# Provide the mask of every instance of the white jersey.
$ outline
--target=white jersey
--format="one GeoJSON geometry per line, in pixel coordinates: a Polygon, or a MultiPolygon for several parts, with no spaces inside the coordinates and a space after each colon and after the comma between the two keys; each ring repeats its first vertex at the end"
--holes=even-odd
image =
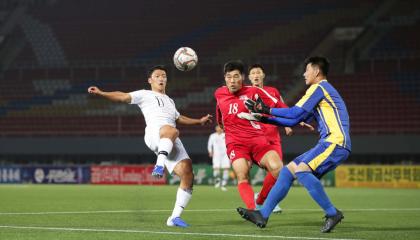
{"type": "MultiPolygon", "coordinates": [[[[176,121],[180,115],[176,108],[173,100],[169,97],[167,95],[149,90],[137,90],[139,91],[130,92],[131,100],[131,104],[137,104],[141,110],[144,116],[146,124],[144,139],[147,146],[151,150],[157,155],[159,146],[160,138],[159,130],[164,125],[168,125],[176,127],[176,121]]],[[[164,164],[170,174],[172,174],[173,170],[179,161],[190,159],[180,139],[176,138],[173,148],[164,164]]]]}
{"type": "Polygon", "coordinates": [[[176,120],[179,118],[180,114],[176,109],[174,101],[168,96],[154,91],[144,89],[128,93],[131,95],[131,104],[137,104],[141,110],[145,119],[146,124],[146,128],[155,128],[159,129],[164,125],[168,125],[176,127],[176,120]]]}
{"type": "Polygon", "coordinates": [[[220,165],[224,168],[229,167],[229,159],[228,159],[225,141],[225,133],[223,133],[219,134],[215,132],[210,135],[208,141],[208,151],[213,153],[213,164],[216,168],[218,164],[220,169],[220,165]]]}

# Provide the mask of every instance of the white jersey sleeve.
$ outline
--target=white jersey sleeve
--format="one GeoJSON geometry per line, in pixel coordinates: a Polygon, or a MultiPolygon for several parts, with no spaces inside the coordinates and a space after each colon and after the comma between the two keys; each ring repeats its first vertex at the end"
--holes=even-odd
{"type": "Polygon", "coordinates": [[[144,95],[145,90],[139,90],[137,91],[131,92],[129,93],[131,97],[131,101],[130,104],[141,104],[142,96],[142,92],[144,95]]]}

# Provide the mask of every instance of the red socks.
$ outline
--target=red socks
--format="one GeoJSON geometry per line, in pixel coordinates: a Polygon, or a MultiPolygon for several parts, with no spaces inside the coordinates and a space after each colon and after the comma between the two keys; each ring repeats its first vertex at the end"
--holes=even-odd
{"type": "MultiPolygon", "coordinates": [[[[243,201],[248,209],[255,209],[256,206],[254,200],[254,192],[251,186],[247,180],[246,182],[242,182],[238,184],[238,190],[241,197],[243,201]]],[[[268,192],[267,193],[268,195],[268,192]]]]}
{"type": "Polygon", "coordinates": [[[269,193],[271,189],[274,185],[275,184],[277,179],[272,176],[271,173],[267,172],[267,174],[263,182],[263,185],[261,190],[256,200],[256,204],[261,205],[263,204],[269,193]]]}

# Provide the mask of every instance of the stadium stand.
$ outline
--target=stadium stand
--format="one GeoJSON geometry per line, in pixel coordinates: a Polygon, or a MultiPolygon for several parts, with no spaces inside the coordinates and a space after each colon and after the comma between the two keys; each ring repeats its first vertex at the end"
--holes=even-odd
{"type": "MultiPolygon", "coordinates": [[[[205,14],[191,12],[194,21],[179,18],[176,11],[168,11],[158,17],[149,10],[159,8],[154,2],[141,2],[150,5],[142,8],[137,1],[129,1],[131,5],[117,4],[113,1],[108,0],[97,6],[93,1],[59,1],[53,5],[30,10],[32,20],[50,28],[47,32],[56,38],[55,48],[62,48],[64,58],[67,62],[59,67],[53,64],[49,68],[39,61],[28,65],[28,60],[37,58],[31,39],[15,62],[15,66],[2,73],[0,80],[0,131],[3,136],[45,136],[52,135],[73,136],[124,135],[141,136],[144,130],[144,123],[136,107],[111,103],[87,96],[86,90],[89,85],[99,85],[102,89],[128,91],[146,87],[145,70],[151,63],[160,62],[170,63],[171,55],[177,47],[186,44],[198,50],[200,62],[196,69],[186,74],[171,69],[167,94],[174,98],[181,112],[196,117],[208,112],[214,113],[213,89],[223,84],[222,63],[233,56],[240,58],[245,48],[250,56],[247,60],[251,63],[261,61],[269,66],[269,84],[278,87],[283,93],[295,78],[294,71],[306,54],[335,26],[350,26],[361,25],[380,1],[362,1],[340,2],[325,0],[318,3],[307,1],[307,8],[297,8],[295,3],[281,3],[270,1],[255,11],[253,1],[246,1],[237,7],[241,14],[231,17],[231,12],[223,7],[224,1],[218,0],[219,9],[207,8],[205,14]],[[284,31],[290,24],[294,26],[291,31],[284,31]],[[143,41],[146,37],[154,41],[143,41]],[[311,24],[315,18],[318,24],[311,24]]],[[[418,14],[402,2],[389,13],[380,19],[379,27],[386,23],[391,30],[370,48],[368,57],[357,61],[357,72],[349,75],[337,73],[330,77],[348,103],[352,124],[352,132],[356,134],[372,134],[401,132],[408,133],[419,133],[419,98],[414,94],[419,88],[417,67],[420,54],[416,45],[420,37],[417,30],[419,26],[418,14]],[[416,106],[414,110],[408,112],[404,106],[416,106]],[[407,15],[403,24],[394,23],[407,15]]],[[[183,135],[202,135],[210,133],[213,128],[180,128],[183,135]]],[[[186,10],[197,7],[197,1],[187,1],[186,10]]]]}

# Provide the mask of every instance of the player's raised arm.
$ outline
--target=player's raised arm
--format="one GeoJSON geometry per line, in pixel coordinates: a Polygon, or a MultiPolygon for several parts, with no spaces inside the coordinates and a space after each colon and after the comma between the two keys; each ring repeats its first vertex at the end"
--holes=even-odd
{"type": "Polygon", "coordinates": [[[89,94],[100,96],[107,99],[115,102],[119,102],[130,103],[131,101],[131,95],[127,93],[118,91],[108,92],[103,91],[97,87],[96,86],[92,86],[88,88],[88,93],[91,93],[89,94]]]}
{"type": "Polygon", "coordinates": [[[211,117],[212,119],[212,115],[208,114],[207,115],[200,118],[201,119],[190,118],[186,116],[182,115],[178,116],[180,117],[175,121],[179,124],[188,125],[205,125],[212,122],[211,117]]]}

